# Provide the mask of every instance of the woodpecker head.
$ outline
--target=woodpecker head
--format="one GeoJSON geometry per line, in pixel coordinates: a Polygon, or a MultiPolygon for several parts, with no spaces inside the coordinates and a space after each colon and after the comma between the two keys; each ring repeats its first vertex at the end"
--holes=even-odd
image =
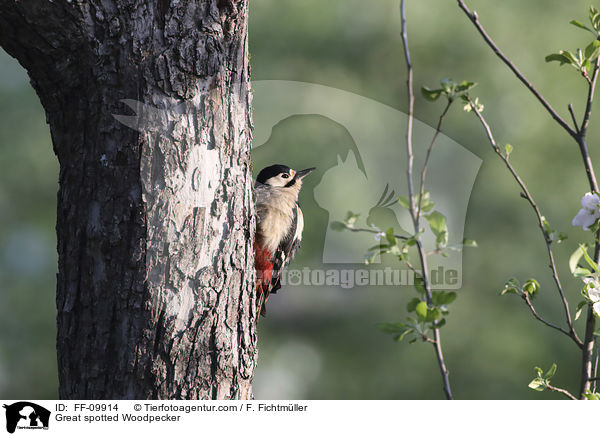
{"type": "Polygon", "coordinates": [[[302,179],[316,169],[314,167],[298,171],[296,171],[284,165],[276,164],[277,165],[272,165],[261,170],[256,179],[257,183],[269,186],[275,188],[280,188],[285,190],[289,189],[290,190],[299,191],[302,184],[302,179]]]}

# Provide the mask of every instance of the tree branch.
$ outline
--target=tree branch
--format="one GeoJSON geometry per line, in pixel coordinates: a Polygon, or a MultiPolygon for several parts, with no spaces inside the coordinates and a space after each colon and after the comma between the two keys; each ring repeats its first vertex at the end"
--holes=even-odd
{"type": "Polygon", "coordinates": [[[596,336],[594,339],[594,345],[596,352],[596,354],[592,376],[589,380],[592,382],[592,391],[595,392],[596,390],[597,381],[598,377],[598,367],[600,363],[600,353],[598,337],[596,336]]]}
{"type": "MultiPolygon", "coordinates": [[[[500,149],[494,138],[489,125],[477,108],[473,101],[467,97],[473,111],[483,126],[489,141],[494,151],[502,160],[521,189],[523,198],[527,200],[534,211],[538,222],[538,226],[543,235],[547,250],[549,261],[549,266],[552,272],[552,276],[560,296],[564,309],[569,330],[567,334],[574,340],[577,345],[581,347],[582,343],[577,334],[574,328],[567,301],[559,278],[551,245],[552,241],[549,238],[544,226],[543,217],[537,204],[528,190],[524,182],[520,177],[510,162],[508,158],[500,149]]],[[[536,317],[541,321],[554,328],[556,327],[544,321],[536,315],[536,317]]],[[[563,329],[558,328],[559,330],[564,332],[563,329]]]]}
{"type": "MultiPolygon", "coordinates": [[[[554,120],[574,138],[578,144],[591,191],[598,191],[598,185],[585,138],[591,115],[594,94],[600,68],[600,58],[596,59],[591,79],[586,77],[588,84],[588,91],[586,107],[580,127],[578,129],[572,107],[568,106],[572,118],[575,123],[575,128],[571,128],[556,112],[537,90],[502,52],[489,36],[479,22],[476,12],[471,12],[462,0],[458,0],[458,5],[472,22],[485,41],[499,58],[506,64],[516,76],[530,91],[550,114],[554,120]]],[[[592,376],[592,362],[594,347],[593,333],[595,328],[595,319],[593,310],[589,307],[587,317],[585,334],[582,346],[582,357],[580,398],[583,398],[583,393],[589,390],[591,385],[590,380],[592,376]]],[[[597,264],[600,259],[600,242],[596,242],[594,254],[594,260],[597,264]]],[[[574,333],[568,312],[568,305],[566,307],[570,330],[574,333]]],[[[600,241],[600,230],[596,235],[596,241],[600,241]]],[[[562,299],[562,291],[560,291],[562,299]]],[[[574,340],[576,335],[573,335],[574,340]]]]}
{"type": "Polygon", "coordinates": [[[550,390],[558,392],[573,400],[577,400],[577,398],[567,391],[567,390],[553,386],[549,384],[547,384],[546,387],[550,390]]]}
{"type": "MultiPolygon", "coordinates": [[[[573,338],[570,332],[545,320],[538,314],[531,301],[529,293],[525,292],[521,295],[523,299],[529,308],[534,317],[547,326],[551,328],[555,329],[568,336],[573,338]]],[[[577,344],[581,346],[581,340],[577,344]]]]}
{"type": "MultiPolygon", "coordinates": [[[[414,98],[413,71],[408,44],[407,31],[405,12],[405,1],[401,0],[401,34],[407,71],[408,110],[407,133],[407,153],[408,163],[407,172],[410,208],[411,216],[414,223],[416,221],[414,197],[413,174],[414,157],[413,150],[412,139],[414,115],[414,98]]],[[[414,231],[418,232],[418,228],[414,231]]]]}
{"type": "Polygon", "coordinates": [[[576,138],[577,132],[572,128],[568,124],[554,109],[550,104],[539,92],[510,60],[506,56],[499,48],[487,33],[480,23],[476,12],[472,12],[466,5],[463,0],[458,0],[458,5],[464,12],[476,28],[485,41],[492,50],[509,68],[515,75],[529,90],[533,94],[552,117],[570,136],[576,138]]]}
{"type": "MultiPolygon", "coordinates": [[[[365,232],[367,233],[378,234],[382,232],[373,229],[365,228],[359,228],[349,225],[348,224],[344,222],[340,222],[345,228],[347,230],[354,232],[365,232]]],[[[409,238],[405,236],[396,234],[392,235],[398,239],[404,240],[408,240],[409,238]]]]}
{"type": "Polygon", "coordinates": [[[587,100],[586,103],[586,107],[581,125],[579,129],[579,135],[577,136],[584,137],[586,135],[592,110],[592,106],[596,84],[598,79],[600,59],[600,57],[596,59],[592,76],[592,78],[589,83],[587,100]]]}
{"type": "MultiPolygon", "coordinates": [[[[422,242],[419,236],[419,211],[416,206],[414,200],[413,169],[414,161],[412,139],[413,134],[414,104],[413,73],[408,42],[405,9],[405,0],[401,0],[400,10],[401,14],[401,33],[407,70],[408,110],[407,141],[407,146],[408,166],[407,171],[410,205],[410,211],[415,229],[417,243],[416,244],[422,269],[422,277],[428,305],[432,304],[432,295],[428,275],[428,270],[426,257],[422,242]]],[[[439,330],[434,321],[433,332],[433,345],[439,365],[442,378],[444,392],[447,399],[453,399],[449,378],[449,372],[446,366],[441,345],[441,338],[439,330]]]]}
{"type": "Polygon", "coordinates": [[[427,150],[426,156],[423,167],[421,173],[420,184],[420,188],[419,199],[416,212],[417,220],[417,226],[418,228],[421,213],[422,205],[423,198],[425,189],[425,182],[428,165],[431,153],[436,140],[441,130],[441,126],[443,122],[444,118],[452,104],[453,100],[448,99],[447,104],[443,111],[438,120],[437,126],[431,142],[427,150]]]}
{"type": "Polygon", "coordinates": [[[574,128],[578,134],[579,132],[579,128],[577,120],[574,111],[573,106],[570,102],[568,105],[568,109],[571,116],[572,121],[573,121],[574,128]]]}
{"type": "MultiPolygon", "coordinates": [[[[591,191],[598,192],[598,185],[589,153],[586,138],[587,129],[591,115],[594,94],[600,68],[600,58],[597,58],[594,67],[592,78],[589,82],[586,107],[582,122],[577,139],[591,191]]],[[[582,349],[581,382],[579,396],[583,399],[583,394],[591,389],[592,367],[592,363],[595,343],[594,338],[594,333],[596,322],[594,313],[592,307],[589,307],[587,315],[584,342],[582,349]]],[[[594,253],[594,260],[597,264],[600,260],[600,229],[596,234],[596,241],[594,253]]]]}

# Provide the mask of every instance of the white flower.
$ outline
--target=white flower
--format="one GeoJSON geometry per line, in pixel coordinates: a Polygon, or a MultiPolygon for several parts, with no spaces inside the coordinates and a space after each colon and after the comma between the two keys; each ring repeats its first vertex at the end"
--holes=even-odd
{"type": "Polygon", "coordinates": [[[600,302],[600,284],[597,279],[592,278],[588,277],[584,277],[586,278],[583,278],[584,283],[588,284],[589,285],[587,293],[588,293],[588,298],[593,302],[600,302]]]}
{"type": "Polygon", "coordinates": [[[592,211],[598,210],[598,206],[600,205],[600,198],[597,194],[593,193],[587,193],[582,197],[581,202],[582,208],[592,211]]]}
{"type": "Polygon", "coordinates": [[[599,217],[600,219],[600,211],[597,209],[593,211],[582,207],[572,221],[572,226],[582,226],[583,230],[589,230],[590,226],[592,226],[599,217]]]}
{"type": "Polygon", "coordinates": [[[596,315],[600,317],[600,284],[597,279],[591,278],[583,278],[583,280],[586,284],[590,285],[587,290],[588,299],[593,303],[593,310],[596,315]]]}
{"type": "Polygon", "coordinates": [[[590,226],[592,226],[600,216],[600,197],[595,193],[587,192],[581,199],[581,203],[582,207],[572,221],[572,226],[582,226],[583,230],[589,230],[590,226]]]}

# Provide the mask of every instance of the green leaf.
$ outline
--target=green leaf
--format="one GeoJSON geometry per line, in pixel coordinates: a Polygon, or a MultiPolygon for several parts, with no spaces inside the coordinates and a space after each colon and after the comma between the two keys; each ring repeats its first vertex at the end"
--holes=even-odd
{"type": "Polygon", "coordinates": [[[459,93],[468,91],[477,85],[477,83],[475,82],[462,81],[456,88],[456,92],[459,93]]]}
{"type": "Polygon", "coordinates": [[[364,257],[364,261],[366,265],[372,264],[375,260],[378,254],[377,252],[367,252],[364,257]]]}
{"type": "Polygon", "coordinates": [[[592,60],[596,58],[600,52],[600,41],[596,40],[592,41],[585,49],[585,58],[592,60]]]}
{"type": "Polygon", "coordinates": [[[394,340],[400,342],[408,334],[413,332],[414,330],[409,324],[403,323],[378,323],[377,326],[379,329],[386,333],[393,334],[394,336],[394,340]]]}
{"type": "Polygon", "coordinates": [[[540,288],[540,286],[536,279],[530,279],[525,282],[522,289],[524,293],[525,292],[526,292],[533,297],[536,293],[537,294],[540,288]]]}
{"type": "Polygon", "coordinates": [[[572,254],[569,259],[569,267],[572,274],[575,274],[576,268],[578,267],[578,263],[581,258],[583,255],[583,251],[580,245],[572,254]]]}
{"type": "Polygon", "coordinates": [[[585,268],[580,267],[576,267],[574,272],[573,273],[574,277],[584,277],[589,276],[593,273],[591,271],[585,268]]]}
{"type": "Polygon", "coordinates": [[[441,313],[440,309],[436,307],[437,308],[428,309],[427,312],[425,319],[426,322],[432,322],[440,318],[442,314],[441,313]]]}
{"type": "Polygon", "coordinates": [[[446,305],[450,304],[454,301],[455,301],[457,296],[456,292],[451,291],[446,293],[445,292],[443,304],[447,304],[446,305]]]}
{"type": "Polygon", "coordinates": [[[546,63],[556,61],[560,62],[560,66],[564,65],[565,64],[572,64],[573,60],[570,58],[566,56],[561,52],[562,53],[556,53],[548,55],[545,58],[546,63]]]}
{"type": "Polygon", "coordinates": [[[347,228],[346,227],[343,222],[337,221],[333,221],[330,226],[331,230],[338,231],[343,231],[347,228]]]}
{"type": "Polygon", "coordinates": [[[395,246],[397,242],[397,241],[394,235],[394,230],[393,228],[389,228],[385,233],[386,240],[387,240],[390,245],[391,246],[395,246]]]}
{"type": "Polygon", "coordinates": [[[427,318],[428,310],[427,303],[423,301],[421,301],[415,308],[415,310],[419,318],[423,320],[427,318]]]}
{"type": "Polygon", "coordinates": [[[600,220],[596,220],[590,227],[589,225],[589,231],[595,234],[596,233],[600,230],[600,220]]]}
{"type": "Polygon", "coordinates": [[[389,254],[397,256],[402,256],[403,254],[401,251],[399,246],[397,245],[393,245],[389,250],[389,254]]]}
{"type": "Polygon", "coordinates": [[[399,196],[398,198],[398,202],[399,202],[401,206],[408,210],[410,210],[410,201],[408,197],[404,196],[399,196]]]}
{"type": "Polygon", "coordinates": [[[406,310],[410,313],[415,311],[418,304],[422,302],[421,301],[420,299],[415,297],[407,303],[406,310]]]}
{"type": "Polygon", "coordinates": [[[539,367],[535,366],[537,367],[534,367],[534,370],[537,374],[538,378],[542,378],[543,372],[543,370],[539,367]]]}
{"type": "Polygon", "coordinates": [[[501,291],[500,295],[503,295],[511,293],[514,294],[519,294],[520,292],[519,290],[513,287],[509,287],[507,286],[501,291]]]}
{"type": "Polygon", "coordinates": [[[546,373],[544,377],[547,380],[551,379],[555,374],[557,369],[557,367],[556,363],[553,363],[551,367],[546,373]]]}
{"type": "Polygon", "coordinates": [[[443,318],[437,322],[436,326],[437,328],[441,328],[446,325],[446,320],[447,319],[443,318]]]}
{"type": "Polygon", "coordinates": [[[509,293],[516,294],[520,294],[521,292],[521,286],[519,282],[515,279],[514,278],[510,278],[505,282],[505,286],[500,295],[504,295],[509,293]]]}
{"type": "Polygon", "coordinates": [[[436,291],[435,290],[432,294],[432,301],[434,305],[439,306],[446,305],[451,303],[455,300],[457,295],[456,292],[436,291]]]}
{"type": "Polygon", "coordinates": [[[590,8],[589,17],[591,23],[593,27],[596,31],[600,31],[600,13],[595,7],[591,6],[590,8]]]}
{"type": "Polygon", "coordinates": [[[592,393],[589,391],[587,391],[581,395],[584,395],[582,396],[589,400],[600,400],[600,393],[592,393]]]}
{"type": "Polygon", "coordinates": [[[514,278],[509,278],[505,283],[505,285],[514,287],[518,289],[522,289],[518,280],[514,278]]]}
{"type": "Polygon", "coordinates": [[[580,245],[580,248],[582,252],[584,258],[588,264],[593,270],[596,274],[599,270],[598,266],[591,258],[588,254],[587,251],[587,247],[584,245],[580,245]]]}
{"type": "MultiPolygon", "coordinates": [[[[426,190],[423,195],[423,197],[421,201],[421,211],[424,212],[428,212],[432,210],[434,208],[435,204],[430,198],[430,193],[426,190]]],[[[420,197],[418,194],[417,198],[417,202],[418,202],[420,197]]]]}
{"type": "Polygon", "coordinates": [[[478,247],[478,245],[476,241],[474,240],[464,238],[462,242],[463,246],[468,247],[478,247]]]}
{"type": "Polygon", "coordinates": [[[348,210],[347,215],[345,220],[346,224],[351,225],[355,223],[360,214],[356,214],[351,211],[349,211],[348,210]]]}
{"type": "Polygon", "coordinates": [[[513,150],[513,146],[509,144],[506,144],[505,147],[505,153],[507,157],[510,155],[513,150]]]}
{"type": "Polygon", "coordinates": [[[571,24],[577,27],[588,31],[592,33],[593,34],[597,34],[593,30],[589,28],[580,22],[576,20],[571,20],[570,23],[571,24]]]}
{"type": "Polygon", "coordinates": [[[528,386],[530,388],[537,391],[544,391],[546,388],[546,382],[545,380],[540,378],[536,378],[529,383],[528,386]]]}
{"type": "Polygon", "coordinates": [[[411,328],[407,328],[406,330],[399,334],[395,336],[394,335],[394,340],[398,342],[401,342],[404,338],[407,335],[415,331],[411,328]]]}
{"type": "Polygon", "coordinates": [[[407,324],[403,323],[390,323],[382,322],[376,324],[377,328],[386,333],[397,333],[405,330],[408,326],[407,324]]]}
{"type": "Polygon", "coordinates": [[[580,301],[578,305],[577,304],[576,312],[574,316],[574,320],[577,320],[580,316],[583,310],[583,308],[587,306],[588,304],[588,302],[584,300],[585,301],[580,301]]]}
{"type": "Polygon", "coordinates": [[[439,212],[435,211],[426,216],[427,220],[433,233],[437,236],[444,232],[447,232],[446,217],[439,212]]]}
{"type": "Polygon", "coordinates": [[[417,292],[424,294],[426,293],[426,290],[424,286],[424,282],[422,278],[420,277],[415,277],[414,280],[414,286],[417,292]]]}
{"type": "MultiPolygon", "coordinates": [[[[436,238],[436,243],[438,248],[443,248],[447,246],[448,242],[448,234],[445,230],[444,232],[439,233],[436,238]]],[[[442,256],[447,257],[447,254],[441,252],[442,256]]]]}
{"type": "Polygon", "coordinates": [[[541,220],[545,231],[549,236],[552,232],[553,234],[553,229],[551,228],[549,223],[545,217],[543,216],[542,215],[541,220]]]}
{"type": "Polygon", "coordinates": [[[447,78],[443,78],[440,82],[442,86],[443,92],[450,96],[452,96],[456,87],[456,83],[451,79],[447,78]]]}
{"type": "Polygon", "coordinates": [[[405,244],[405,245],[410,247],[416,245],[417,241],[418,240],[414,237],[412,237],[408,239],[404,242],[405,244]]]}
{"type": "Polygon", "coordinates": [[[426,87],[421,87],[421,92],[424,98],[429,101],[432,102],[437,100],[441,95],[443,91],[442,89],[436,89],[432,90],[426,87]]]}

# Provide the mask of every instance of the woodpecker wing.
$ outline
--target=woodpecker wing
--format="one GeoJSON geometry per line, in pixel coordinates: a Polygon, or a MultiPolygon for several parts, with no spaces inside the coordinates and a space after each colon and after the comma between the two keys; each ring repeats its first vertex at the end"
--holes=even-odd
{"type": "Polygon", "coordinates": [[[281,288],[280,279],[281,270],[287,266],[294,257],[296,252],[300,246],[301,242],[302,234],[304,223],[301,209],[296,205],[290,230],[282,240],[273,256],[273,272],[272,287],[269,293],[275,293],[281,288]]]}

